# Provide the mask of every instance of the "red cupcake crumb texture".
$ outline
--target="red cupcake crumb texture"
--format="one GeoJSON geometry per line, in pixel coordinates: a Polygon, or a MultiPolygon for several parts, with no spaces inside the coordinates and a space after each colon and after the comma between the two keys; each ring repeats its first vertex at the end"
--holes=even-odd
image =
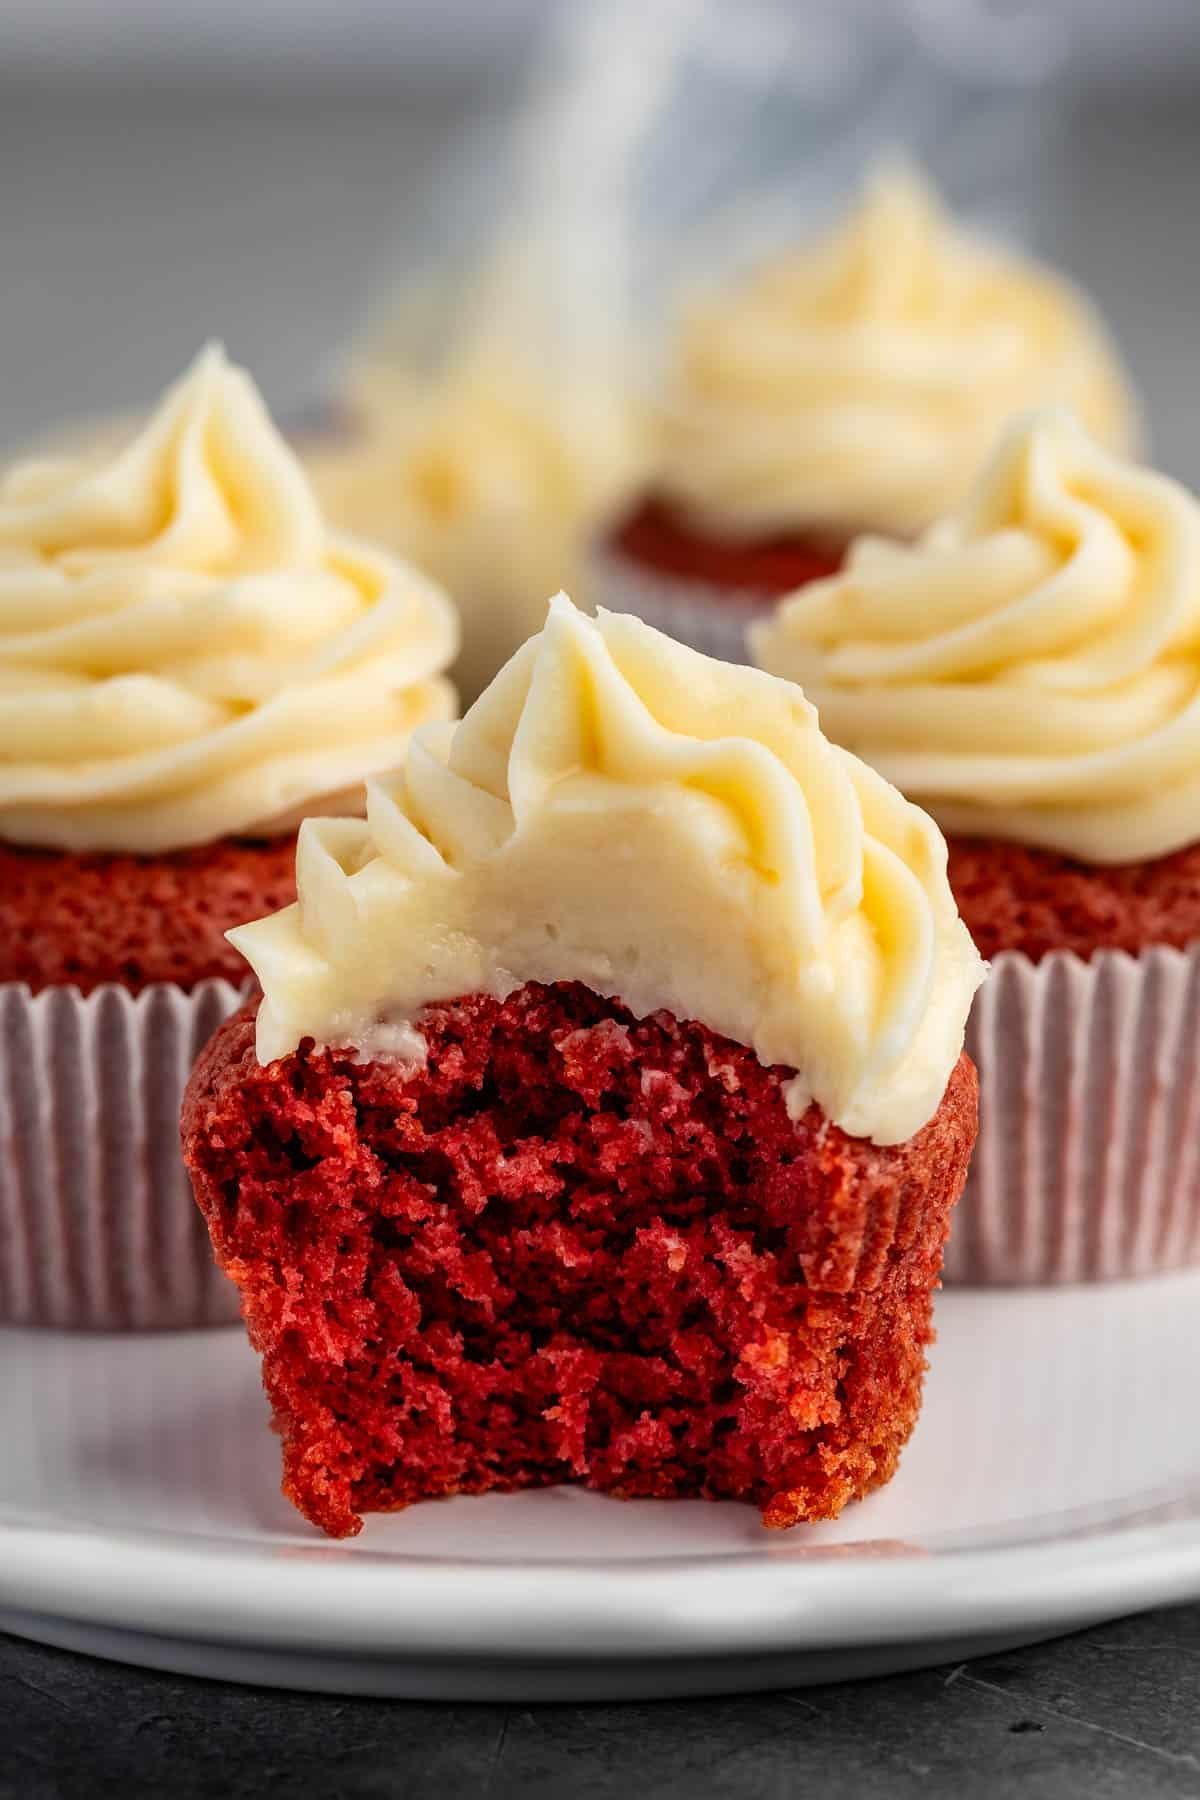
{"type": "Polygon", "coordinates": [[[0,844],[0,981],[26,982],[35,993],[55,984],[76,984],[85,995],[106,981],[137,992],[154,982],[175,982],[188,989],[210,977],[224,977],[240,985],[247,975],[244,960],[223,937],[228,928],[279,909],[294,900],[295,837],[259,843],[225,840],[206,847],[157,856],[69,852],[0,844]]]}
{"type": "Polygon", "coordinates": [[[749,542],[718,539],[707,535],[682,518],[660,499],[650,498],[642,504],[617,529],[613,543],[630,560],[662,574],[705,583],[729,591],[731,599],[743,594],[778,597],[811,581],[835,574],[843,565],[848,543],[814,534],[783,535],[749,542]]]}
{"type": "Polygon", "coordinates": [[[960,912],[982,955],[990,959],[1005,950],[1022,952],[1036,961],[1056,950],[1072,951],[1085,960],[1104,948],[1136,954],[1154,944],[1183,948],[1200,939],[1200,842],[1159,859],[1117,866],[1090,865],[1053,852],[998,840],[950,839],[948,875],[960,912]]]}
{"type": "Polygon", "coordinates": [[[397,1509],[424,1498],[572,1482],[625,1497],[711,1496],[754,1501],[770,1526],[829,1517],[890,1477],[916,1419],[944,1240],[976,1133],[976,1074],[963,1056],[934,1119],[907,1144],[885,1149],[846,1136],[812,1106],[798,1123],[788,1119],[779,1078],[743,1047],[661,1012],[641,1021],[581,985],[527,986],[501,1002],[480,994],[428,1009],[420,1021],[429,1056],[423,1070],[355,1060],[353,1052],[301,1050],[263,1068],[255,1059],[253,1003],[220,1029],[195,1069],[183,1110],[184,1153],[220,1264],[237,1283],[283,1445],[284,1491],[306,1517],[335,1537],[357,1533],[363,1512],[397,1509]]]}

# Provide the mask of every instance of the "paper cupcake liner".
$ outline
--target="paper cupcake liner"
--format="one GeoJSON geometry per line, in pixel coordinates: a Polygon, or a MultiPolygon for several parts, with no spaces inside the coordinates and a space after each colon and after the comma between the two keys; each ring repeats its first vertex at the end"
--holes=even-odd
{"type": "Polygon", "coordinates": [[[1038,962],[1010,951],[997,957],[970,1014],[966,1042],[980,1075],[981,1128],[965,1193],[958,1207],[944,1265],[946,1281],[983,1284],[1074,1283],[1151,1275],[1200,1263],[1200,946],[1186,952],[1158,946],[1135,956],[1106,950],[1087,962],[1070,952],[1056,952],[1038,962]]]}
{"type": "Polygon", "coordinates": [[[239,1317],[237,1290],[217,1269],[180,1155],[179,1118],[183,1090],[195,1058],[216,1027],[239,1006],[244,993],[228,981],[212,978],[190,992],[168,983],[153,984],[138,996],[109,983],[84,998],[76,987],[58,985],[33,996],[23,983],[0,984],[0,1323],[110,1329],[181,1328],[229,1323],[239,1317]]]}
{"type": "Polygon", "coordinates": [[[734,664],[750,661],[745,635],[750,624],[771,611],[775,603],[770,597],[748,590],[725,590],[703,582],[670,576],[644,568],[607,549],[593,553],[590,563],[588,598],[612,611],[635,614],[651,626],[705,654],[734,664]]]}

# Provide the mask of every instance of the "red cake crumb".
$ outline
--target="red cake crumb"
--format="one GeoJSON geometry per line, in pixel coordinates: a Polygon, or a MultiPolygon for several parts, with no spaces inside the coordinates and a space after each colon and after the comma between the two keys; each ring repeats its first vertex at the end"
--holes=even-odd
{"type": "Polygon", "coordinates": [[[783,536],[749,542],[723,540],[705,535],[659,499],[651,498],[639,506],[618,529],[613,540],[620,551],[633,561],[664,574],[699,581],[730,591],[731,599],[741,592],[777,597],[810,582],[836,573],[842,566],[848,545],[845,541],[814,535],[783,536]]]}
{"type": "Polygon", "coordinates": [[[1056,853],[997,840],[955,839],[949,840],[949,878],[959,909],[982,955],[990,958],[1005,950],[1020,951],[1036,961],[1060,948],[1086,959],[1104,948],[1136,953],[1155,944],[1183,948],[1200,938],[1200,843],[1147,862],[1115,866],[1090,865],[1056,853]]]}
{"type": "Polygon", "coordinates": [[[196,1067],[183,1108],[184,1153],[220,1264],[237,1283],[283,1445],[284,1491],[306,1517],[335,1537],[358,1532],[363,1512],[396,1509],[423,1498],[570,1482],[626,1497],[711,1496],[755,1501],[769,1526],[829,1517],[891,1476],[917,1415],[943,1245],[976,1133],[976,1074],[963,1056],[934,1119],[907,1144],[885,1149],[845,1135],[812,1106],[798,1123],[788,1119],[779,1078],[743,1047],[663,1012],[642,1020],[578,984],[527,985],[502,1002],[480,994],[428,1009],[419,1022],[429,1050],[425,1068],[356,1061],[352,1052],[301,1050],[263,1068],[255,1058],[253,1004],[221,1028],[196,1067]]]}
{"type": "Polygon", "coordinates": [[[226,929],[276,910],[294,900],[295,837],[258,843],[224,840],[210,846],[157,856],[69,852],[0,844],[0,981],[25,982],[36,992],[55,984],[76,984],[85,995],[107,981],[137,992],[154,982],[175,982],[188,989],[207,978],[221,976],[240,984],[246,978],[245,962],[224,938],[226,929]]]}

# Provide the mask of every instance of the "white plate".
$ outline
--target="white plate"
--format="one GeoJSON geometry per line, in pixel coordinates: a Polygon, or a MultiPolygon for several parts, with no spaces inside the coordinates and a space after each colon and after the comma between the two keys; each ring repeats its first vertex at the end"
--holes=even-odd
{"type": "Polygon", "coordinates": [[[610,1501],[569,1489],[436,1503],[369,1520],[357,1541],[335,1545],[307,1527],[279,1496],[277,1459],[252,1356],[239,1331],[139,1338],[0,1332],[0,1627],[52,1643],[188,1673],[351,1692],[525,1700],[726,1691],[881,1672],[1012,1645],[1154,1604],[1200,1596],[1200,1407],[1196,1402],[1200,1274],[1095,1289],[944,1294],[924,1415],[895,1482],[833,1523],[768,1534],[751,1509],[729,1504],[610,1501]]]}

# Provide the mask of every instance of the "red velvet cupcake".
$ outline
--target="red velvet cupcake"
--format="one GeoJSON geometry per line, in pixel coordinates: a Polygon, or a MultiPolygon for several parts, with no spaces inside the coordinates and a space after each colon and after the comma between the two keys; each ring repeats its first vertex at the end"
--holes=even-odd
{"type": "Polygon", "coordinates": [[[311,801],[361,806],[361,779],[400,760],[414,724],[450,713],[453,695],[441,676],[456,637],[448,601],[385,557],[327,533],[301,470],[273,428],[248,377],[210,350],[122,446],[99,439],[79,453],[19,464],[0,488],[0,1321],[114,1327],[204,1324],[236,1317],[236,1295],[211,1264],[179,1160],[175,1124],[187,1070],[215,1025],[239,1006],[247,980],[223,933],[246,914],[286,904],[294,892],[295,826],[311,801]]]}
{"type": "MultiPolygon", "coordinates": [[[[337,527],[393,548],[436,577],[453,594],[463,622],[462,644],[451,673],[465,704],[476,698],[517,648],[542,627],[548,596],[564,585],[579,589],[592,539],[620,516],[645,471],[647,434],[622,361],[596,345],[539,341],[523,306],[506,327],[496,320],[507,308],[477,303],[478,315],[439,368],[418,367],[413,344],[420,338],[411,291],[398,296],[396,323],[368,337],[351,361],[343,383],[341,429],[296,439],[296,448],[327,516],[337,527]]],[[[479,277],[479,291],[506,293],[513,273],[506,254],[479,277]]]]}
{"type": "Polygon", "coordinates": [[[363,1515],[434,1497],[570,1481],[622,1496],[742,1498],[772,1526],[828,1516],[890,1478],[917,1416],[943,1243],[976,1133],[976,1078],[961,1048],[964,1019],[983,969],[953,906],[937,829],[869,770],[822,740],[812,711],[788,684],[711,662],[626,618],[585,619],[559,598],[544,632],[515,657],[458,727],[419,732],[400,778],[368,787],[368,821],[307,821],[299,836],[299,905],[232,934],[261,979],[264,997],[222,1027],[195,1068],[183,1110],[184,1154],[219,1262],[237,1283],[283,1445],[285,1493],[331,1535],[357,1532],[363,1515]]]}
{"type": "Polygon", "coordinates": [[[1046,400],[1072,405],[1103,442],[1126,449],[1134,438],[1133,406],[1116,353],[1085,299],[1053,273],[965,235],[912,172],[893,168],[876,175],[853,213],[830,234],[759,269],[730,290],[692,307],[682,320],[661,412],[661,450],[652,489],[620,526],[601,558],[604,598],[705,649],[741,659],[747,626],[780,596],[838,571],[850,540],[865,531],[911,540],[959,501],[1010,413],[1046,400]]]}
{"type": "Polygon", "coordinates": [[[1200,1262],[1200,1168],[1195,1127],[1200,1108],[1200,667],[1195,644],[1200,598],[1200,504],[1174,481],[1103,452],[1066,415],[1046,414],[1017,423],[964,506],[911,550],[866,541],[853,549],[843,577],[795,596],[754,639],[763,665],[803,683],[829,732],[931,810],[950,835],[949,877],[965,921],[993,968],[968,1025],[968,1045],[980,1069],[983,1125],[978,1153],[947,1256],[947,1274],[970,1281],[1078,1281],[1151,1274],[1200,1262]]]}

